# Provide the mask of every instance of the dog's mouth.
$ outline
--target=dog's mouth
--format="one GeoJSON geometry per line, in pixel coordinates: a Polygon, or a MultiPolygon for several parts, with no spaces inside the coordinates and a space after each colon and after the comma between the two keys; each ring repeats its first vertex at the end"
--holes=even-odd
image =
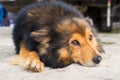
{"type": "Polygon", "coordinates": [[[77,64],[89,67],[94,67],[98,65],[98,63],[99,65],[102,59],[102,57],[100,56],[97,56],[93,57],[94,58],[90,61],[85,62],[83,63],[82,61],[78,61],[74,62],[77,63],[77,64]]]}
{"type": "Polygon", "coordinates": [[[81,62],[76,62],[76,64],[77,64],[88,67],[94,67],[98,65],[99,64],[96,64],[92,62],[88,62],[84,64],[79,63],[81,62]]]}
{"type": "Polygon", "coordinates": [[[88,62],[84,65],[88,67],[94,67],[98,64],[96,64],[92,62],[88,62]]]}

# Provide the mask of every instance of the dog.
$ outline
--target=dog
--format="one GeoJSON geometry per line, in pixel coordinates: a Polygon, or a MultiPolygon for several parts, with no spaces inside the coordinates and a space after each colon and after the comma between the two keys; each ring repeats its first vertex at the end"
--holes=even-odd
{"type": "Polygon", "coordinates": [[[73,63],[76,63],[85,66],[95,66],[100,63],[102,59],[101,55],[104,51],[102,47],[98,38],[97,38],[93,23],[90,18],[85,18],[81,12],[69,4],[59,1],[46,1],[44,2],[34,3],[27,6],[22,9],[18,14],[15,21],[15,25],[13,31],[13,41],[14,43],[17,56],[13,59],[13,63],[19,65],[23,64],[22,65],[24,68],[32,71],[39,72],[43,70],[44,66],[47,66],[53,68],[62,68],[69,65],[73,63]]]}

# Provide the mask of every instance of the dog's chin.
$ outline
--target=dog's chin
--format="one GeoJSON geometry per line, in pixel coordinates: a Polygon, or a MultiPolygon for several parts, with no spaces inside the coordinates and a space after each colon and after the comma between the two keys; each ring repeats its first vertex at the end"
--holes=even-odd
{"type": "Polygon", "coordinates": [[[94,67],[98,64],[96,64],[92,62],[87,62],[84,66],[90,67],[94,67]]]}

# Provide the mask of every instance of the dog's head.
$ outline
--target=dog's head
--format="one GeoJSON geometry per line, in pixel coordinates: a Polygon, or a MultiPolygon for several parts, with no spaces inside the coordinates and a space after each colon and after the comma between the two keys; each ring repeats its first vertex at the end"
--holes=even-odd
{"type": "Polygon", "coordinates": [[[40,51],[40,55],[44,57],[43,60],[47,65],[54,67],[63,67],[71,63],[78,63],[85,66],[95,66],[95,65],[100,63],[102,58],[101,55],[102,52],[104,52],[101,46],[99,41],[96,37],[96,35],[95,31],[92,27],[93,25],[91,21],[87,18],[83,19],[76,18],[72,18],[70,19],[65,19],[61,21],[55,25],[51,27],[45,27],[42,29],[38,29],[40,30],[31,33],[31,35],[34,39],[35,40],[40,43],[39,49],[40,51]]]}

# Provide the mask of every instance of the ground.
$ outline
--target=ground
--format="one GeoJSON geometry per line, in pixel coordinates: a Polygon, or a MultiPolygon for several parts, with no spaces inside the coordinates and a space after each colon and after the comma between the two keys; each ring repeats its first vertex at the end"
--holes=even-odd
{"type": "Polygon", "coordinates": [[[0,30],[0,80],[120,80],[120,33],[102,33],[98,34],[98,38],[99,36],[101,40],[106,53],[104,54],[103,55],[103,59],[99,66],[95,67],[87,67],[81,66],[77,64],[73,64],[67,67],[58,69],[51,69],[47,67],[46,66],[44,72],[36,73],[28,71],[22,69],[18,66],[13,65],[9,64],[10,57],[11,58],[14,54],[15,53],[14,46],[12,40],[11,34],[12,32],[12,28],[5,27],[1,27],[0,30]]]}

